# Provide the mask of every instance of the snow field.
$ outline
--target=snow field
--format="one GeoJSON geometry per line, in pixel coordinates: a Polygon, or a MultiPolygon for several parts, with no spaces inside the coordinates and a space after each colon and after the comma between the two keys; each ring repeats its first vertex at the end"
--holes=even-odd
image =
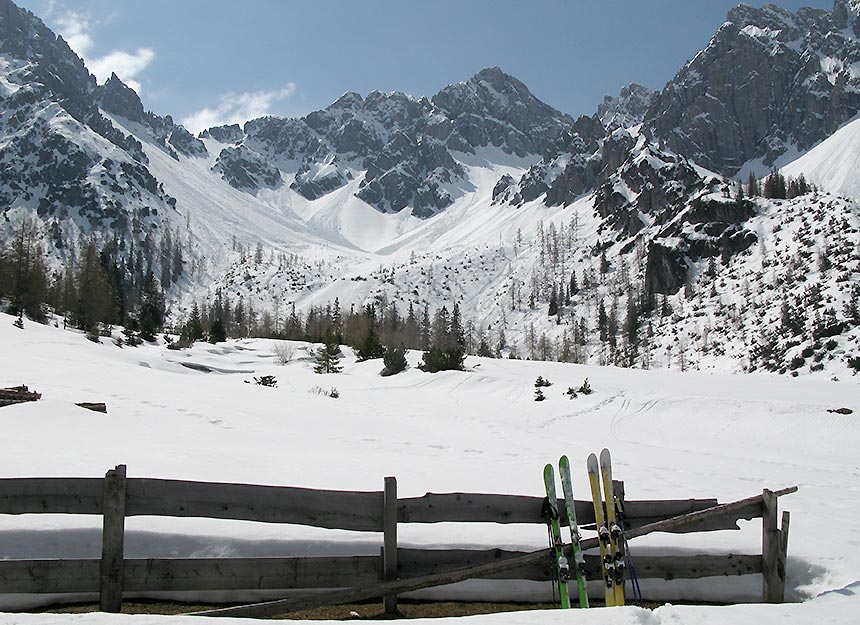
{"type": "MultiPolygon", "coordinates": [[[[571,460],[577,498],[588,499],[584,462],[589,452],[612,449],[616,476],[626,482],[628,499],[717,497],[722,503],[797,484],[800,492],[780,500],[780,508],[792,511],[789,543],[788,599],[804,600],[857,582],[859,468],[856,453],[860,441],[856,384],[761,374],[739,375],[579,366],[566,364],[467,358],[468,371],[425,374],[415,368],[421,354],[409,353],[412,369],[392,377],[379,377],[380,361],[357,363],[348,348],[341,375],[314,375],[307,344],[295,343],[295,360],[282,366],[275,363],[273,340],[229,341],[220,345],[196,344],[191,350],[168,351],[163,344],[119,349],[105,338],[101,345],[88,342],[82,334],[25,322],[25,331],[12,326],[13,317],[0,316],[0,342],[6,355],[0,364],[0,386],[24,383],[43,394],[42,401],[3,408],[5,453],[0,458],[2,476],[101,476],[115,464],[127,463],[130,476],[380,491],[384,475],[397,475],[400,497],[419,496],[427,492],[465,491],[540,495],[542,466],[567,452],[571,460]],[[570,400],[562,393],[588,378],[596,393],[570,400]],[[546,390],[547,401],[535,404],[533,383],[538,374],[555,383],[546,390]],[[108,415],[78,409],[76,401],[106,401],[108,415]],[[276,389],[245,383],[255,376],[276,375],[276,389]],[[855,412],[845,416],[827,411],[845,406],[855,412]],[[319,393],[335,386],[339,400],[319,393]]],[[[225,555],[224,556],[378,553],[382,535],[205,519],[129,518],[126,539],[128,557],[225,555]]],[[[2,558],[95,557],[99,553],[100,518],[61,515],[0,516],[2,558]]],[[[545,529],[535,525],[401,524],[402,546],[540,549],[545,544],[545,529]]],[[[761,521],[741,522],[742,531],[670,536],[661,533],[633,540],[633,554],[760,553],[761,521]]],[[[645,593],[657,599],[729,599],[754,602],[761,590],[759,576],[694,582],[642,582],[645,593]]],[[[547,598],[549,589],[545,584],[472,582],[426,593],[423,596],[547,598]]],[[[678,622],[716,622],[716,608],[690,608],[682,617],[667,609],[648,618],[697,618],[678,622]]],[[[809,605],[747,608],[749,623],[759,612],[792,619],[809,605]]],[[[34,604],[34,597],[0,596],[7,610],[34,604]]],[[[827,602],[842,602],[847,615],[857,589],[829,595],[827,602]]],[[[644,624],[673,621],[644,619],[648,612],[625,609],[624,615],[644,624]]],[[[571,622],[602,622],[604,609],[571,622]]]]}

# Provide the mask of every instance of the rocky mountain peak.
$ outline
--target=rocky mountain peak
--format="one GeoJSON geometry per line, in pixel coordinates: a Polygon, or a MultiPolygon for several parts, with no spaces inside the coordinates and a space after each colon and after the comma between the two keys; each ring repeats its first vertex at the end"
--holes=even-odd
{"type": "Polygon", "coordinates": [[[120,79],[116,74],[112,73],[110,78],[96,90],[97,98],[102,108],[109,113],[140,123],[144,122],[144,107],[137,93],[120,79]]]}
{"type": "Polygon", "coordinates": [[[729,12],[727,22],[718,30],[705,49],[684,67],[653,102],[646,116],[646,130],[667,143],[673,151],[686,155],[709,169],[734,176],[746,163],[758,159],[768,168],[790,149],[807,149],[830,134],[860,110],[860,73],[854,69],[860,60],[860,41],[846,28],[853,19],[858,0],[837,0],[833,12],[817,9],[802,9],[794,13],[773,5],[757,8],[740,5],[729,12]]]}
{"type": "Polygon", "coordinates": [[[547,145],[559,135],[563,129],[573,123],[573,119],[536,98],[523,83],[496,67],[482,70],[468,80],[445,87],[431,99],[433,106],[453,123],[453,133],[446,138],[448,148],[469,152],[480,146],[493,145],[520,156],[531,154],[541,154],[547,145]]]}
{"type": "Polygon", "coordinates": [[[363,99],[361,95],[355,92],[350,91],[343,94],[329,106],[330,109],[338,109],[355,108],[361,106],[363,99]]]}
{"type": "Polygon", "coordinates": [[[656,97],[657,92],[641,85],[633,83],[622,88],[620,94],[614,97],[607,95],[597,109],[597,115],[605,127],[612,129],[631,127],[642,122],[648,109],[656,97]]]}
{"type": "Polygon", "coordinates": [[[96,86],[96,82],[85,67],[83,62],[70,48],[63,38],[56,35],[35,15],[18,7],[9,0],[0,0],[0,52],[31,63],[22,78],[31,84],[40,85],[42,91],[59,102],[77,119],[82,120],[90,114],[88,98],[96,86]]]}
{"type": "Polygon", "coordinates": [[[466,113],[490,115],[498,119],[506,119],[517,109],[525,109],[545,117],[555,117],[562,116],[559,112],[537,99],[523,83],[497,67],[483,69],[468,80],[445,87],[430,100],[434,105],[454,116],[466,113]]]}

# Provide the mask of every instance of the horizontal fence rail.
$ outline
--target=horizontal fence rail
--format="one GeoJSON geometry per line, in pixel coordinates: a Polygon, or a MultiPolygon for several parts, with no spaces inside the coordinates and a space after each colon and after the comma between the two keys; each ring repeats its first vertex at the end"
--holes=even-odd
{"type": "MultiPolygon", "coordinates": [[[[122,464],[102,478],[0,478],[0,514],[62,513],[103,515],[104,521],[102,559],[4,560],[0,552],[0,593],[99,593],[104,611],[120,611],[123,592],[142,592],[316,589],[353,587],[369,588],[381,584],[398,589],[395,580],[442,578],[447,572],[475,570],[477,578],[546,581],[554,579],[553,559],[527,553],[500,550],[408,549],[396,547],[398,523],[457,523],[542,524],[543,497],[478,493],[428,493],[422,497],[398,498],[395,478],[385,478],[385,490],[364,492],[126,477],[122,464]],[[124,518],[140,515],[228,519],[313,526],[321,528],[383,533],[381,556],[242,558],[174,558],[128,559],[123,557],[124,518]]],[[[737,529],[739,519],[762,518],[764,526],[762,555],[636,556],[637,577],[667,580],[754,574],[764,574],[764,600],[780,601],[784,587],[788,513],[783,513],[782,530],[776,526],[776,498],[797,489],[792,488],[723,505],[711,499],[622,501],[630,538],[656,530],[675,533],[737,529]]],[[[576,515],[582,527],[595,524],[592,501],[576,501],[576,515]]],[[[601,580],[599,556],[585,555],[587,579],[601,580]]],[[[396,595],[385,596],[386,611],[396,611],[396,595]]],[[[564,502],[559,500],[562,524],[567,524],[564,502]]],[[[624,482],[617,482],[616,491],[624,496],[624,482]]]]}
{"type": "MultiPolygon", "coordinates": [[[[330,529],[376,532],[383,532],[383,491],[363,492],[142,478],[126,478],[126,516],[157,516],[213,518],[301,525],[330,529]]],[[[397,499],[397,523],[431,523],[445,522],[517,524],[546,524],[542,514],[543,497],[478,493],[428,493],[423,496],[397,499]]],[[[58,513],[59,514],[103,514],[103,478],[7,478],[0,480],[0,514],[58,513]]],[[[650,524],[655,521],[714,507],[718,504],[717,499],[689,499],[685,500],[625,500],[625,522],[629,528],[650,524]]],[[[752,504],[736,518],[709,519],[710,526],[695,531],[737,529],[736,520],[761,517],[760,504],[752,504]]],[[[579,524],[585,527],[595,524],[592,501],[576,502],[576,513],[579,524]]],[[[568,525],[564,501],[558,501],[562,525],[568,525]]]]}

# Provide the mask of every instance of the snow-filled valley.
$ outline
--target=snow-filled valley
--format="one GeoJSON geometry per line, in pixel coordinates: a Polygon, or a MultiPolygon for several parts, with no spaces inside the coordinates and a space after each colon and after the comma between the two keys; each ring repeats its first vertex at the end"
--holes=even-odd
{"type": "MultiPolygon", "coordinates": [[[[431,94],[348,91],[324,108],[295,118],[272,115],[270,106],[195,134],[140,99],[162,102],[155,80],[96,79],[68,35],[54,33],[60,4],[46,0],[45,18],[0,0],[0,391],[0,481],[30,477],[97,478],[124,464],[130,477],[225,483],[266,485],[365,492],[378,503],[387,476],[397,477],[396,544],[406,549],[537,551],[548,546],[545,524],[426,522],[401,500],[431,493],[501,493],[543,499],[543,466],[569,455],[577,500],[590,498],[585,458],[607,447],[628,501],[734,502],[784,488],[778,512],[790,511],[784,604],[763,604],[761,573],[681,578],[722,567],[737,572],[764,566],[763,519],[741,520],[738,531],[651,533],[630,540],[631,555],[649,569],[640,586],[649,606],[522,612],[455,619],[470,624],[695,625],[860,624],[860,0],[834,0],[832,9],[739,6],[659,92],[633,82],[578,119],[539,100],[524,83],[495,65],[431,94]],[[339,373],[317,373],[315,361],[322,340],[343,353],[339,373]],[[392,376],[366,354],[396,356],[405,351],[408,368],[392,376]],[[465,354],[463,370],[424,372],[418,363],[455,360],[465,354]],[[41,394],[39,401],[7,404],[19,384],[41,394]],[[107,412],[83,409],[81,402],[105,403],[107,412]]],[[[310,580],[303,556],[344,556],[312,567],[339,568],[350,555],[362,582],[378,580],[383,534],[275,523],[131,514],[125,518],[124,557],[157,587],[164,578],[202,588],[210,569],[239,589],[250,585],[217,558],[252,571],[254,591],[127,592],[127,599],[221,604],[281,598],[285,574],[239,558],[288,558],[310,580]],[[143,559],[199,559],[163,564],[143,559]]],[[[39,514],[0,514],[0,561],[88,560],[0,566],[0,625],[162,625],[200,623],[199,615],[43,614],[47,605],[98,600],[96,594],[53,595],[53,575],[65,575],[90,592],[104,544],[101,515],[39,514]],[[46,593],[10,593],[21,569],[46,593]]],[[[408,592],[410,599],[556,603],[552,583],[490,577],[408,592]]],[[[255,508],[257,502],[199,502],[190,494],[177,505],[182,514],[209,505],[255,508]]],[[[446,568],[424,552],[400,572],[446,568]]],[[[29,482],[28,505],[49,506],[40,482],[29,482]]],[[[74,503],[109,509],[101,490],[74,503]]],[[[561,85],[578,90],[584,77],[564,71],[561,85]]],[[[592,581],[588,592],[601,603],[602,582],[592,581]]],[[[346,59],[336,37],[325,48],[346,59]]],[[[385,523],[375,502],[372,528],[385,523]]]]}
{"type": "MultiPolygon", "coordinates": [[[[424,373],[415,368],[421,353],[409,353],[410,369],[392,377],[380,377],[381,360],[358,362],[347,349],[341,374],[315,375],[307,344],[291,343],[295,357],[284,366],[277,363],[274,340],[234,340],[215,345],[199,343],[189,350],[167,350],[163,343],[120,348],[106,338],[96,345],[77,332],[26,322],[22,331],[5,315],[0,316],[1,385],[25,384],[42,393],[41,401],[2,408],[4,447],[0,470],[4,477],[99,477],[118,463],[127,464],[130,476],[284,485],[335,489],[380,490],[384,476],[397,475],[401,498],[429,492],[493,492],[540,495],[542,466],[566,452],[572,459],[577,498],[588,492],[584,457],[607,446],[612,450],[617,478],[625,480],[628,499],[716,497],[723,503],[758,494],[764,488],[800,487],[779,503],[792,513],[786,597],[797,605],[698,608],[664,607],[652,613],[633,607],[570,612],[561,617],[574,623],[766,622],[848,622],[859,601],[857,497],[860,493],[858,394],[854,381],[698,372],[648,371],[556,363],[467,358],[465,372],[424,373]],[[588,378],[595,393],[569,400],[563,390],[588,378]],[[534,379],[540,375],[554,382],[543,403],[534,402],[534,379]],[[83,401],[105,401],[108,414],[85,411],[74,404],[83,401]],[[276,376],[276,388],[245,383],[265,374],[276,376]],[[336,387],[338,399],[325,394],[336,387]]],[[[378,553],[381,535],[233,521],[132,517],[127,520],[126,557],[240,556],[378,553]]],[[[97,557],[101,545],[99,517],[57,515],[0,516],[0,541],[5,558],[97,557]]],[[[445,524],[400,526],[402,546],[540,549],[545,545],[545,531],[537,526],[445,524]]],[[[761,521],[741,522],[742,530],[686,535],[657,534],[631,541],[632,554],[760,553],[761,521]]],[[[645,595],[657,600],[757,601],[762,588],[759,575],[696,582],[642,582],[645,595]]],[[[423,596],[550,598],[548,584],[469,582],[423,596]]],[[[4,615],[0,620],[10,623],[103,623],[105,616],[4,615]]],[[[540,622],[548,615],[472,617],[476,621],[540,622]]],[[[45,599],[5,595],[2,606],[18,609],[45,599]]],[[[138,624],[161,622],[161,617],[124,617],[138,624]]]]}

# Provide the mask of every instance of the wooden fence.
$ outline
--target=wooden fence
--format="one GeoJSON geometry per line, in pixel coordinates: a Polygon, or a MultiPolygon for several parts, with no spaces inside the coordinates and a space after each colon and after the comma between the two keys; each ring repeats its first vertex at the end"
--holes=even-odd
{"type": "MultiPolygon", "coordinates": [[[[359,492],[126,477],[126,465],[120,465],[101,478],[0,478],[0,514],[58,513],[103,515],[101,559],[6,560],[0,553],[0,593],[99,593],[102,611],[120,612],[124,592],[354,588],[351,596],[383,596],[387,612],[396,611],[396,593],[475,577],[545,581],[553,578],[553,564],[548,552],[518,553],[499,550],[434,550],[397,548],[398,523],[472,522],[544,524],[541,497],[467,493],[429,494],[415,498],[398,498],[396,478],[385,478],[383,491],[359,492]],[[256,558],[124,558],[124,518],[138,515],[234,519],[383,533],[380,556],[256,558]]],[[[777,496],[797,490],[792,488],[722,505],[714,499],[691,499],[672,501],[623,501],[630,538],[654,531],[683,532],[737,529],[739,519],[763,518],[763,553],[754,555],[635,557],[639,578],[688,579],[716,576],[763,574],[763,601],[781,602],[784,590],[789,513],[783,512],[782,529],[777,527],[777,496]]],[[[581,526],[594,525],[591,501],[576,501],[576,514],[581,526]]],[[[589,580],[601,579],[597,556],[587,555],[586,567],[589,580]]],[[[318,592],[296,606],[322,602],[318,592]]],[[[623,495],[624,483],[616,482],[617,490],[623,495]]]]}

